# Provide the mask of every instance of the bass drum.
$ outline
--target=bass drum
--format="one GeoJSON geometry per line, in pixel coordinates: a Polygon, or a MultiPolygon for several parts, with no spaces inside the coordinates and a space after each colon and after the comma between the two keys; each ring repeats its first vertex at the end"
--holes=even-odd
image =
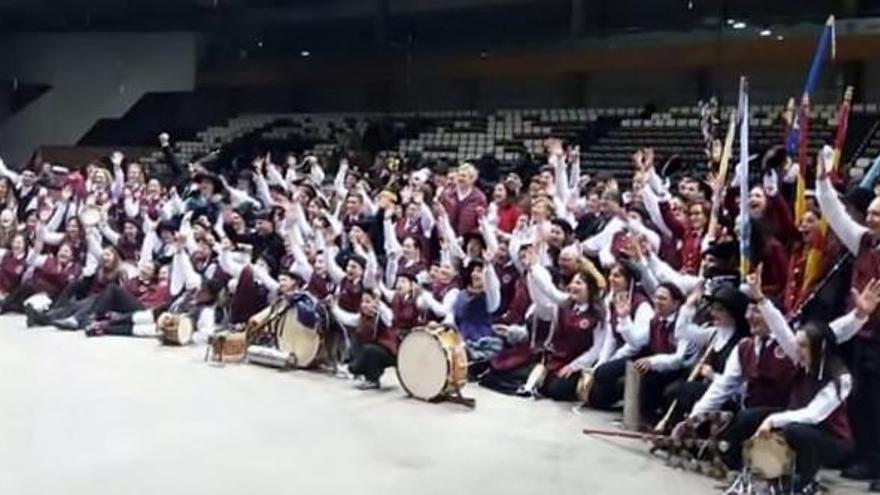
{"type": "Polygon", "coordinates": [[[323,340],[316,327],[318,325],[308,326],[301,321],[297,306],[286,311],[277,335],[277,346],[279,350],[294,357],[294,366],[298,368],[308,368],[314,365],[322,349],[323,340]]]}
{"type": "Polygon", "coordinates": [[[464,343],[457,332],[447,327],[440,326],[415,329],[401,342],[398,352],[397,365],[397,375],[402,386],[409,395],[422,400],[429,401],[459,392],[467,383],[468,371],[468,362],[464,343]]]}

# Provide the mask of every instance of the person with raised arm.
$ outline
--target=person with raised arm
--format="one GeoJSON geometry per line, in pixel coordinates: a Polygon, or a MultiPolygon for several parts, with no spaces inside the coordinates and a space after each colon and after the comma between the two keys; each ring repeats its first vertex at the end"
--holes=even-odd
{"type": "Polygon", "coordinates": [[[737,421],[725,434],[731,445],[725,460],[733,470],[738,468],[740,447],[749,436],[766,436],[774,432],[780,433],[795,454],[797,475],[791,481],[794,493],[816,493],[816,474],[821,467],[842,467],[854,450],[853,438],[847,414],[847,400],[852,390],[852,377],[842,358],[839,343],[859,331],[880,301],[880,285],[875,281],[870,282],[867,290],[853,292],[855,309],[830,324],[821,320],[811,320],[800,325],[796,331],[791,328],[782,313],[763,293],[761,277],[759,270],[747,277],[748,287],[771,333],[784,353],[795,363],[797,370],[786,407],[781,411],[770,408],[758,408],[746,410],[738,416],[737,421]]]}
{"type": "MultiPolygon", "coordinates": [[[[873,479],[872,488],[880,491],[880,398],[880,389],[876,385],[880,380],[880,367],[876,363],[880,362],[880,311],[874,310],[854,340],[851,370],[855,385],[850,403],[856,442],[856,461],[843,472],[844,476],[856,479],[873,479]]],[[[880,277],[880,197],[875,197],[868,205],[863,224],[858,222],[849,214],[837,195],[828,173],[832,163],[833,150],[825,145],[817,157],[818,167],[816,193],[822,215],[826,218],[832,230],[845,248],[855,256],[851,278],[851,287],[860,291],[872,280],[880,277]]],[[[855,302],[850,298],[849,306],[855,302]]]]}

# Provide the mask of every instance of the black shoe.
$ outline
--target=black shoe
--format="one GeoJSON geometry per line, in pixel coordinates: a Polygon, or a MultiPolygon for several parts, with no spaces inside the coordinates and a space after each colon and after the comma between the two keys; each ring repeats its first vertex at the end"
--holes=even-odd
{"type": "Polygon", "coordinates": [[[42,326],[46,326],[48,322],[47,318],[41,313],[37,311],[32,307],[27,304],[24,308],[24,312],[26,316],[26,326],[29,327],[42,326]]]}
{"type": "Polygon", "coordinates": [[[378,390],[382,387],[378,379],[374,381],[365,379],[363,382],[359,383],[356,387],[360,390],[378,390]]]}
{"type": "Polygon", "coordinates": [[[869,486],[868,491],[872,493],[880,493],[880,479],[876,479],[870,483],[869,486]]]}
{"type": "Polygon", "coordinates": [[[875,479],[877,474],[875,471],[869,464],[861,462],[850,465],[841,472],[842,477],[852,480],[863,481],[875,479]]]}

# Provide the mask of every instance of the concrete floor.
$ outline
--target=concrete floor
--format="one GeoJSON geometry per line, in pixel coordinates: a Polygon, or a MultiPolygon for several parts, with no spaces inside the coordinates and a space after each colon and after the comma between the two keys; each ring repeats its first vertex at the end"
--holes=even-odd
{"type": "Polygon", "coordinates": [[[470,385],[465,392],[479,401],[475,411],[452,404],[428,404],[406,398],[389,372],[385,391],[359,391],[348,382],[313,372],[280,372],[249,365],[210,366],[202,361],[204,349],[160,347],[155,341],[120,338],[87,339],[81,334],[42,329],[25,329],[22,317],[2,316],[0,326],[0,494],[18,495],[35,494],[302,494],[605,494],[674,493],[678,495],[717,493],[713,481],[669,468],[649,455],[640,442],[585,437],[579,433],[582,427],[611,427],[612,416],[592,412],[574,413],[569,405],[507,397],[470,385]]]}

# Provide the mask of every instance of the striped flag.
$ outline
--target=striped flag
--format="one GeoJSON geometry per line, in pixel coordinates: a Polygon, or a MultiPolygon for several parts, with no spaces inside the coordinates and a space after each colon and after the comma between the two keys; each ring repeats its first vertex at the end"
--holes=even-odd
{"type": "Polygon", "coordinates": [[[836,51],[835,28],[834,16],[830,15],[827,20],[814,55],[803,91],[799,109],[794,118],[794,122],[790,130],[786,144],[789,156],[798,156],[799,172],[796,187],[796,193],[794,205],[795,222],[799,224],[806,209],[806,164],[809,158],[808,153],[809,111],[810,97],[814,91],[818,80],[820,69],[828,54],[833,61],[836,51]]]}
{"type": "Polygon", "coordinates": [[[742,280],[746,278],[751,269],[751,254],[750,243],[751,229],[748,202],[749,192],[749,120],[748,79],[743,76],[740,80],[740,88],[738,110],[740,121],[739,180],[740,192],[740,209],[739,213],[740,237],[740,273],[742,280]]]}

